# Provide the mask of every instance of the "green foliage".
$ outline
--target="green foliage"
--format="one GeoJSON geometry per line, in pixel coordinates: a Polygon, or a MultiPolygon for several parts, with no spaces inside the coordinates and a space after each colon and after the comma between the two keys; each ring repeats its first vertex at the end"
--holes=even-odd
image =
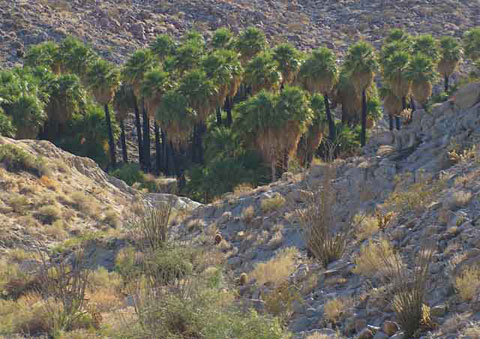
{"type": "Polygon", "coordinates": [[[464,34],[463,40],[465,55],[471,59],[475,61],[479,59],[480,59],[480,27],[476,27],[471,29],[464,34]]]}
{"type": "Polygon", "coordinates": [[[36,67],[40,66],[48,68],[53,71],[59,66],[59,46],[51,40],[46,42],[32,46],[27,52],[25,56],[25,66],[36,67]]]}
{"type": "Polygon", "coordinates": [[[241,54],[242,60],[245,62],[258,54],[263,51],[267,48],[267,41],[264,33],[260,30],[254,27],[249,27],[241,33],[236,42],[236,46],[237,51],[241,54]]]}
{"type": "Polygon", "coordinates": [[[252,87],[252,91],[255,95],[260,89],[270,90],[274,90],[278,88],[281,79],[281,75],[278,68],[278,64],[271,53],[265,52],[254,57],[247,65],[245,69],[245,83],[252,87]]]}
{"type": "Polygon", "coordinates": [[[150,278],[155,280],[155,284],[166,285],[172,283],[177,279],[181,279],[185,278],[192,273],[193,269],[192,260],[192,250],[188,248],[172,245],[168,245],[155,251],[152,255],[147,258],[145,263],[146,267],[146,272],[150,277],[150,278]]]}
{"type": "Polygon", "coordinates": [[[301,53],[292,45],[288,43],[277,45],[273,51],[273,58],[278,64],[278,68],[282,75],[282,79],[284,83],[291,83],[296,75],[300,68],[301,62],[301,53]]]}
{"type": "Polygon", "coordinates": [[[323,47],[312,51],[312,53],[301,66],[298,77],[304,88],[312,93],[316,93],[319,92],[325,94],[329,92],[338,80],[338,73],[335,54],[328,48],[323,47]]]}
{"type": "Polygon", "coordinates": [[[81,41],[73,37],[67,37],[60,43],[59,48],[59,53],[58,57],[61,65],[61,71],[75,74],[80,77],[84,75],[89,63],[93,61],[96,56],[92,49],[81,41]]]}
{"type": "Polygon", "coordinates": [[[6,115],[1,107],[0,108],[0,136],[11,137],[15,136],[16,129],[12,123],[12,121],[10,117],[6,115]]]}
{"type": "Polygon", "coordinates": [[[427,34],[417,36],[414,40],[412,48],[414,54],[422,54],[430,58],[434,62],[438,61],[440,55],[437,42],[431,34],[427,34]]]}
{"type": "MultiPolygon", "coordinates": [[[[173,63],[175,69],[181,74],[185,73],[186,71],[191,70],[198,66],[204,54],[204,44],[200,43],[196,40],[187,40],[177,49],[173,63]]],[[[203,37],[202,40],[203,43],[203,37]]]]}
{"type": "Polygon", "coordinates": [[[122,167],[118,168],[111,172],[111,175],[123,181],[127,184],[131,186],[136,183],[143,183],[144,179],[144,175],[140,168],[139,164],[132,163],[124,164],[122,167]]]}
{"type": "Polygon", "coordinates": [[[360,91],[366,89],[372,83],[374,74],[378,69],[378,64],[376,55],[373,47],[368,43],[364,41],[360,41],[350,47],[344,61],[344,68],[351,75],[354,86],[360,91]]]}
{"type": "Polygon", "coordinates": [[[92,91],[95,98],[99,104],[103,105],[107,104],[111,101],[114,92],[120,82],[120,72],[113,64],[102,59],[98,59],[91,63],[87,71],[86,75],[88,87],[92,91]]]}
{"type": "Polygon", "coordinates": [[[133,86],[136,95],[139,95],[140,88],[143,78],[144,74],[150,70],[154,67],[155,59],[153,54],[151,50],[145,49],[141,49],[134,52],[127,61],[123,69],[123,79],[133,86]]]}
{"type": "Polygon", "coordinates": [[[461,60],[462,56],[462,50],[459,42],[453,37],[449,36],[446,36],[441,38],[440,43],[440,49],[441,59],[444,60],[449,61],[453,61],[457,62],[461,60]]]}
{"type": "Polygon", "coordinates": [[[437,76],[432,59],[425,55],[421,54],[416,54],[412,59],[407,69],[406,74],[407,78],[413,82],[430,82],[434,80],[437,76]]]}
{"type": "MultiPolygon", "coordinates": [[[[351,128],[342,124],[338,124],[336,128],[337,129],[336,150],[343,156],[349,156],[354,154],[360,147],[360,142],[361,126],[356,126],[355,128],[351,128]]],[[[322,146],[319,148],[322,149],[322,146]]]]}
{"type": "Polygon", "coordinates": [[[48,167],[44,161],[44,159],[40,157],[34,157],[29,153],[14,145],[8,144],[0,145],[0,163],[2,163],[8,171],[14,172],[23,171],[29,172],[39,177],[49,173],[48,167]]]}
{"type": "Polygon", "coordinates": [[[403,30],[399,28],[395,28],[390,30],[388,35],[386,39],[386,43],[399,42],[410,42],[411,38],[411,37],[408,33],[403,30]]]}
{"type": "Polygon", "coordinates": [[[176,46],[176,44],[171,37],[171,36],[164,34],[162,34],[157,36],[155,40],[150,46],[150,48],[159,59],[160,61],[164,61],[167,56],[170,56],[175,54],[176,46]]]}
{"type": "Polygon", "coordinates": [[[223,28],[220,28],[215,31],[211,41],[212,47],[215,49],[231,49],[234,41],[232,32],[227,28],[221,27],[223,28]]]}
{"type": "MultiPolygon", "coordinates": [[[[103,110],[100,106],[89,103],[84,112],[75,114],[71,117],[66,126],[65,132],[60,138],[55,141],[57,145],[74,154],[91,158],[101,166],[105,166],[109,163],[108,154],[108,132],[103,110]]],[[[112,127],[114,135],[118,135],[119,129],[115,119],[111,116],[112,127]]]]}

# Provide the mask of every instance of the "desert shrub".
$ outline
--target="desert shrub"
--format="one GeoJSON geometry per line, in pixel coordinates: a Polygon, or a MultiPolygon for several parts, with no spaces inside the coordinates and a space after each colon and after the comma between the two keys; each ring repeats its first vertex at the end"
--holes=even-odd
{"type": "Polygon", "coordinates": [[[296,257],[298,256],[298,251],[294,248],[288,248],[281,251],[274,257],[266,262],[257,264],[253,271],[248,275],[252,278],[255,279],[257,284],[261,286],[262,285],[268,282],[278,285],[287,280],[288,278],[293,272],[295,268],[296,257]]]}
{"type": "Polygon", "coordinates": [[[266,213],[277,210],[283,207],[286,201],[284,197],[279,194],[277,194],[273,196],[274,197],[263,199],[261,202],[261,209],[263,213],[266,213]]]}
{"type": "Polygon", "coordinates": [[[111,172],[111,175],[119,179],[124,181],[126,183],[131,186],[136,183],[142,184],[144,181],[144,176],[141,170],[139,165],[134,163],[125,164],[111,172]]]}
{"type": "Polygon", "coordinates": [[[359,214],[355,216],[353,222],[356,227],[356,234],[357,238],[361,241],[366,239],[378,232],[380,228],[379,221],[375,216],[359,214]]]}
{"type": "Polygon", "coordinates": [[[151,280],[152,285],[166,285],[184,278],[192,273],[193,267],[191,260],[192,251],[190,249],[178,246],[171,245],[161,248],[157,248],[154,253],[150,254],[146,259],[144,269],[145,273],[151,280]]]}
{"type": "Polygon", "coordinates": [[[28,199],[24,196],[20,194],[12,194],[12,195],[8,197],[8,204],[13,210],[15,212],[21,215],[25,215],[29,212],[29,208],[30,204],[28,199]]]}
{"type": "Polygon", "coordinates": [[[35,215],[36,218],[40,221],[45,224],[51,224],[57,220],[61,217],[61,211],[58,205],[48,205],[40,208],[35,215]]]}
{"type": "Polygon", "coordinates": [[[253,219],[255,215],[255,210],[253,206],[249,206],[249,207],[244,208],[242,212],[242,219],[246,224],[250,223],[253,219]]]}
{"type": "Polygon", "coordinates": [[[322,180],[322,188],[308,194],[304,194],[302,198],[305,207],[296,211],[302,228],[304,237],[308,250],[322,265],[326,266],[330,263],[340,258],[345,250],[347,234],[346,232],[335,228],[336,220],[334,209],[336,202],[336,193],[331,182],[335,176],[336,171],[333,164],[327,164],[325,167],[324,176],[322,180]]]}
{"type": "Polygon", "coordinates": [[[460,275],[455,278],[455,287],[458,293],[463,300],[468,301],[472,300],[480,291],[480,267],[468,267],[462,271],[460,275]]]}
{"type": "Polygon", "coordinates": [[[350,306],[351,302],[345,298],[335,298],[327,301],[324,306],[324,318],[334,323],[338,321],[339,319],[348,308],[350,306]]]}
{"type": "Polygon", "coordinates": [[[123,224],[122,223],[119,216],[118,215],[114,210],[108,210],[105,214],[103,220],[103,222],[111,226],[112,227],[117,228],[121,226],[123,224]]]}
{"type": "Polygon", "coordinates": [[[393,249],[387,239],[382,239],[378,242],[371,241],[366,245],[362,246],[359,256],[355,260],[356,266],[353,271],[354,273],[363,275],[369,277],[383,277],[389,273],[385,264],[385,260],[391,261],[395,260],[393,249]]]}
{"type": "Polygon", "coordinates": [[[95,216],[98,212],[99,207],[95,200],[85,194],[81,192],[73,192],[70,197],[73,203],[73,207],[79,211],[87,215],[91,216],[95,216]]]}
{"type": "Polygon", "coordinates": [[[133,217],[130,221],[128,225],[132,237],[137,240],[138,245],[147,252],[154,252],[158,249],[164,246],[167,239],[169,223],[171,221],[172,213],[172,202],[161,203],[158,207],[152,207],[148,205],[144,205],[140,214],[140,215],[133,217]]]}
{"type": "Polygon", "coordinates": [[[279,317],[287,323],[294,312],[294,302],[302,302],[303,300],[299,292],[296,287],[288,283],[286,280],[277,287],[271,291],[262,295],[262,299],[265,303],[265,308],[269,313],[279,317]]]}
{"type": "Polygon", "coordinates": [[[39,177],[48,174],[48,167],[43,158],[39,157],[35,157],[29,153],[14,145],[8,144],[0,145],[0,163],[2,163],[8,171],[14,172],[23,171],[29,172],[39,177]]]}

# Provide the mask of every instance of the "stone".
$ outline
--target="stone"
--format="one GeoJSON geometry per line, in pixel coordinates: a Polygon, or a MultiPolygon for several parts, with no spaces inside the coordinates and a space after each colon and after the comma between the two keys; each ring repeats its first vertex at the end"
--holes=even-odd
{"type": "Polygon", "coordinates": [[[476,83],[471,83],[460,89],[454,94],[454,98],[455,106],[460,110],[472,108],[476,103],[480,102],[480,82],[474,82],[476,83]]]}
{"type": "Polygon", "coordinates": [[[357,333],[359,333],[364,329],[367,327],[367,323],[365,319],[361,318],[355,320],[355,329],[357,333]]]}
{"type": "Polygon", "coordinates": [[[382,328],[383,332],[384,332],[389,336],[391,336],[398,332],[399,327],[395,322],[389,321],[385,321],[382,328]]]}
{"type": "Polygon", "coordinates": [[[365,328],[365,329],[361,331],[357,338],[360,339],[370,339],[374,337],[374,336],[371,330],[367,328],[365,328]]]}
{"type": "Polygon", "coordinates": [[[432,316],[441,317],[445,315],[447,311],[447,306],[443,304],[442,305],[438,305],[431,308],[430,312],[432,316]]]}
{"type": "Polygon", "coordinates": [[[373,338],[374,339],[386,339],[390,337],[384,333],[379,331],[380,332],[377,332],[373,338]]]}

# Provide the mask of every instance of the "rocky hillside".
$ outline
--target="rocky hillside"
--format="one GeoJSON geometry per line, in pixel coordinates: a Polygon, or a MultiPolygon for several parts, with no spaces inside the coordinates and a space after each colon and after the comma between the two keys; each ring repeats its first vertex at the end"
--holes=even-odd
{"type": "Polygon", "coordinates": [[[480,267],[469,281],[465,269],[480,264],[480,185],[478,179],[480,175],[480,82],[461,89],[451,100],[434,106],[431,112],[416,111],[410,124],[393,133],[378,129],[371,139],[363,156],[337,161],[332,183],[325,179],[330,167],[316,164],[304,175],[285,175],[281,181],[250,191],[235,193],[216,203],[198,208],[177,231],[180,238],[211,245],[216,233],[218,245],[228,257],[228,264],[237,277],[247,282],[239,292],[258,309],[285,312],[291,330],[300,338],[317,332],[328,337],[401,338],[392,305],[393,285],[382,279],[385,267],[379,257],[395,250],[408,269],[414,271],[416,260],[429,244],[434,244],[434,252],[428,272],[429,287],[426,298],[432,318],[424,333],[424,338],[480,338],[480,267]],[[333,215],[332,229],[347,231],[346,248],[341,259],[333,262],[325,269],[308,257],[298,216],[312,206],[310,196],[326,189],[328,194],[321,196],[332,204],[323,213],[333,215]]]}
{"type": "Polygon", "coordinates": [[[38,242],[49,244],[57,244],[69,238],[81,236],[94,231],[104,231],[106,235],[122,228],[127,220],[134,214],[139,203],[147,202],[152,204],[173,197],[177,208],[192,208],[198,205],[190,200],[162,194],[144,194],[128,186],[122,181],[107,175],[92,159],[75,156],[58,148],[46,141],[16,140],[0,137],[0,158],[5,157],[0,163],[0,250],[15,248],[31,249],[38,242]]]}
{"type": "Polygon", "coordinates": [[[236,31],[251,25],[261,27],[272,41],[289,41],[301,48],[308,49],[324,44],[341,52],[345,51],[350,42],[364,38],[378,45],[382,37],[391,27],[402,27],[413,33],[433,33],[437,35],[448,35],[461,36],[465,30],[480,23],[480,6],[478,0],[443,1],[413,0],[394,1],[390,0],[328,0],[324,1],[302,0],[174,0],[106,0],[102,1],[82,0],[0,0],[0,65],[10,66],[19,61],[27,46],[51,39],[59,40],[68,35],[74,35],[93,45],[103,55],[119,63],[135,49],[146,45],[156,34],[167,33],[178,36],[187,30],[194,28],[203,32],[209,32],[223,26],[227,26],[236,31]]]}

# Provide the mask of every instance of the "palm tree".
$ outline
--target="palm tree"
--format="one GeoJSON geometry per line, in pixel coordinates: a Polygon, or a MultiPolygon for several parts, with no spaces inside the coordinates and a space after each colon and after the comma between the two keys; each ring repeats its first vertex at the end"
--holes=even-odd
{"type": "Polygon", "coordinates": [[[281,82],[281,75],[278,69],[278,63],[274,59],[272,54],[268,52],[264,52],[254,57],[246,66],[244,78],[245,82],[251,89],[251,94],[254,95],[263,89],[274,91],[278,90],[281,82]]]}
{"type": "Polygon", "coordinates": [[[278,64],[278,68],[281,73],[282,77],[282,81],[281,85],[282,89],[286,84],[291,84],[294,80],[300,68],[301,62],[301,53],[294,47],[288,43],[277,45],[273,51],[273,58],[278,64]]]}
{"type": "Polygon", "coordinates": [[[377,71],[378,67],[377,59],[373,48],[368,42],[361,41],[351,46],[346,56],[344,66],[346,70],[350,73],[353,85],[358,93],[362,93],[362,115],[361,120],[362,124],[361,141],[362,147],[365,146],[366,140],[367,101],[367,89],[372,85],[375,73],[377,71]]]}
{"type": "Polygon", "coordinates": [[[352,128],[359,123],[361,119],[362,101],[361,93],[358,93],[355,88],[351,79],[351,76],[343,66],[339,72],[338,81],[332,92],[332,100],[336,106],[336,104],[341,104],[342,115],[341,120],[342,124],[345,124],[352,128]]]}
{"type": "Polygon", "coordinates": [[[84,82],[84,75],[86,75],[85,71],[88,67],[89,63],[93,62],[96,58],[95,54],[91,48],[87,46],[81,41],[75,38],[71,37],[67,37],[60,43],[59,47],[59,51],[60,71],[63,73],[72,73],[77,75],[84,82]]]}
{"type": "Polygon", "coordinates": [[[107,126],[109,142],[110,164],[112,167],[116,167],[116,159],[115,142],[113,134],[111,119],[109,110],[109,106],[115,94],[116,90],[120,84],[120,72],[114,65],[102,59],[99,59],[92,63],[88,69],[86,77],[88,85],[98,103],[104,107],[105,115],[105,119],[107,126]]]}
{"type": "Polygon", "coordinates": [[[161,156],[162,152],[160,141],[160,133],[158,124],[155,118],[155,115],[161,103],[163,95],[169,90],[173,88],[170,79],[169,74],[158,68],[154,68],[146,73],[145,74],[141,89],[141,94],[144,99],[145,97],[145,103],[149,118],[154,118],[154,128],[156,152],[156,170],[158,175],[162,166],[161,156]]]}
{"type": "Polygon", "coordinates": [[[338,80],[338,72],[336,62],[336,58],[334,54],[330,49],[324,47],[314,50],[312,53],[301,66],[299,74],[299,81],[302,83],[303,87],[311,93],[322,93],[325,103],[326,114],[329,127],[329,138],[332,143],[335,139],[336,135],[334,118],[330,110],[329,95],[338,80]]]}
{"type": "Polygon", "coordinates": [[[465,56],[469,58],[473,61],[480,59],[480,27],[476,27],[467,31],[464,35],[463,40],[465,56]]]}
{"type": "Polygon", "coordinates": [[[407,43],[411,42],[411,37],[408,33],[403,30],[399,28],[395,28],[390,30],[388,35],[385,41],[388,44],[395,42],[402,42],[407,43]]]}
{"type": "Polygon", "coordinates": [[[418,36],[414,38],[413,43],[412,49],[414,54],[422,54],[430,58],[434,63],[438,62],[440,55],[437,42],[433,36],[429,34],[424,34],[418,36]]]}
{"type": "Polygon", "coordinates": [[[245,65],[248,61],[267,48],[267,41],[264,33],[260,30],[254,27],[249,27],[241,33],[236,42],[236,50],[240,53],[241,57],[241,62],[245,65]]]}
{"type": "Polygon", "coordinates": [[[297,87],[286,86],[284,90],[279,95],[263,90],[256,95],[241,103],[237,107],[238,118],[235,122],[237,125],[235,129],[239,132],[243,139],[249,143],[251,147],[258,149],[266,162],[270,163],[272,181],[277,180],[276,172],[278,163],[284,162],[283,158],[287,153],[287,161],[289,156],[295,153],[300,138],[311,121],[312,114],[306,94],[302,90],[297,87]]]}
{"type": "Polygon", "coordinates": [[[120,126],[121,130],[121,139],[122,153],[123,163],[128,163],[128,155],[126,141],[125,126],[124,121],[127,119],[128,115],[134,104],[135,97],[134,96],[132,86],[122,83],[118,88],[116,92],[113,100],[113,104],[116,115],[116,120],[119,121],[120,126]]]}
{"type": "Polygon", "coordinates": [[[57,77],[48,82],[46,86],[47,91],[49,94],[49,99],[47,107],[48,121],[46,131],[47,138],[50,140],[55,140],[58,135],[61,128],[64,127],[67,122],[70,121],[74,113],[80,112],[86,106],[86,94],[78,76],[71,74],[65,74],[57,77]]]}
{"type": "Polygon", "coordinates": [[[393,118],[391,117],[396,117],[400,115],[403,110],[403,106],[402,99],[398,97],[394,91],[390,88],[388,84],[384,84],[384,85],[380,90],[380,95],[383,100],[384,108],[387,113],[388,113],[389,117],[390,126],[390,130],[393,130],[393,118]]]}
{"type": "Polygon", "coordinates": [[[205,72],[201,70],[193,70],[186,74],[182,79],[177,90],[187,99],[188,104],[194,111],[197,119],[194,131],[193,160],[199,163],[203,162],[202,136],[206,129],[205,123],[208,115],[214,111],[218,104],[218,90],[212,80],[209,80],[205,72]]]}
{"type": "Polygon", "coordinates": [[[142,160],[141,164],[144,170],[147,172],[151,169],[150,152],[150,126],[146,108],[144,104],[143,98],[141,95],[141,85],[145,74],[155,66],[155,59],[151,50],[141,49],[133,53],[129,60],[126,63],[123,72],[123,77],[126,82],[132,85],[135,97],[135,103],[134,107],[137,121],[137,129],[139,128],[140,124],[138,112],[138,100],[140,100],[142,108],[143,127],[143,141],[141,136],[140,138],[141,133],[138,130],[139,140],[139,154],[142,160]],[[142,141],[144,145],[140,145],[142,141]]]}
{"type": "MultiPolygon", "coordinates": [[[[410,60],[410,56],[408,52],[404,51],[395,51],[391,56],[384,60],[383,65],[383,76],[389,87],[397,97],[401,98],[403,110],[407,109],[407,98],[410,94],[411,88],[411,82],[406,75],[410,60]]],[[[394,115],[396,120],[396,128],[400,130],[400,120],[398,115],[394,115]]]]}
{"type": "Polygon", "coordinates": [[[220,107],[225,104],[226,99],[230,102],[224,106],[226,106],[227,116],[227,126],[230,126],[232,122],[232,117],[231,113],[233,97],[235,96],[237,92],[242,79],[243,69],[239,60],[238,55],[235,51],[229,50],[221,49],[212,52],[202,60],[202,67],[206,74],[207,78],[212,80],[217,90],[216,104],[217,110],[217,124],[221,126],[221,118],[220,107]]]}
{"type": "Polygon", "coordinates": [[[230,49],[233,47],[234,41],[232,32],[227,28],[223,27],[221,28],[220,28],[215,31],[211,40],[211,44],[213,48],[214,49],[230,49]]]}
{"type": "Polygon", "coordinates": [[[41,66],[49,68],[53,73],[54,71],[57,75],[60,71],[59,46],[51,40],[46,42],[32,46],[27,52],[24,59],[24,65],[28,67],[36,67],[41,66]]]}
{"type": "Polygon", "coordinates": [[[444,87],[446,93],[449,89],[449,79],[450,77],[456,69],[461,60],[462,56],[462,50],[458,41],[454,37],[444,36],[440,41],[440,52],[441,56],[438,65],[438,69],[439,73],[443,76],[444,80],[444,87]]]}
{"type": "Polygon", "coordinates": [[[415,98],[420,104],[424,105],[432,94],[432,83],[436,76],[435,68],[434,63],[431,58],[425,55],[421,54],[416,54],[412,59],[409,66],[406,74],[408,79],[412,82],[412,93],[415,98]]]}
{"type": "Polygon", "coordinates": [[[297,157],[299,158],[300,164],[304,167],[309,167],[313,159],[315,153],[322,141],[328,122],[326,115],[325,102],[323,96],[319,94],[315,94],[311,96],[310,102],[310,106],[312,110],[312,122],[307,131],[302,137],[299,143],[299,148],[297,152],[297,157]]]}
{"type": "Polygon", "coordinates": [[[175,54],[176,47],[175,43],[169,35],[163,34],[157,36],[155,40],[150,46],[150,48],[160,61],[162,62],[169,56],[171,56],[175,54]]]}
{"type": "Polygon", "coordinates": [[[0,107],[0,136],[3,136],[12,138],[15,136],[16,130],[15,126],[13,125],[12,120],[9,116],[6,115],[2,107],[0,107]]]}

